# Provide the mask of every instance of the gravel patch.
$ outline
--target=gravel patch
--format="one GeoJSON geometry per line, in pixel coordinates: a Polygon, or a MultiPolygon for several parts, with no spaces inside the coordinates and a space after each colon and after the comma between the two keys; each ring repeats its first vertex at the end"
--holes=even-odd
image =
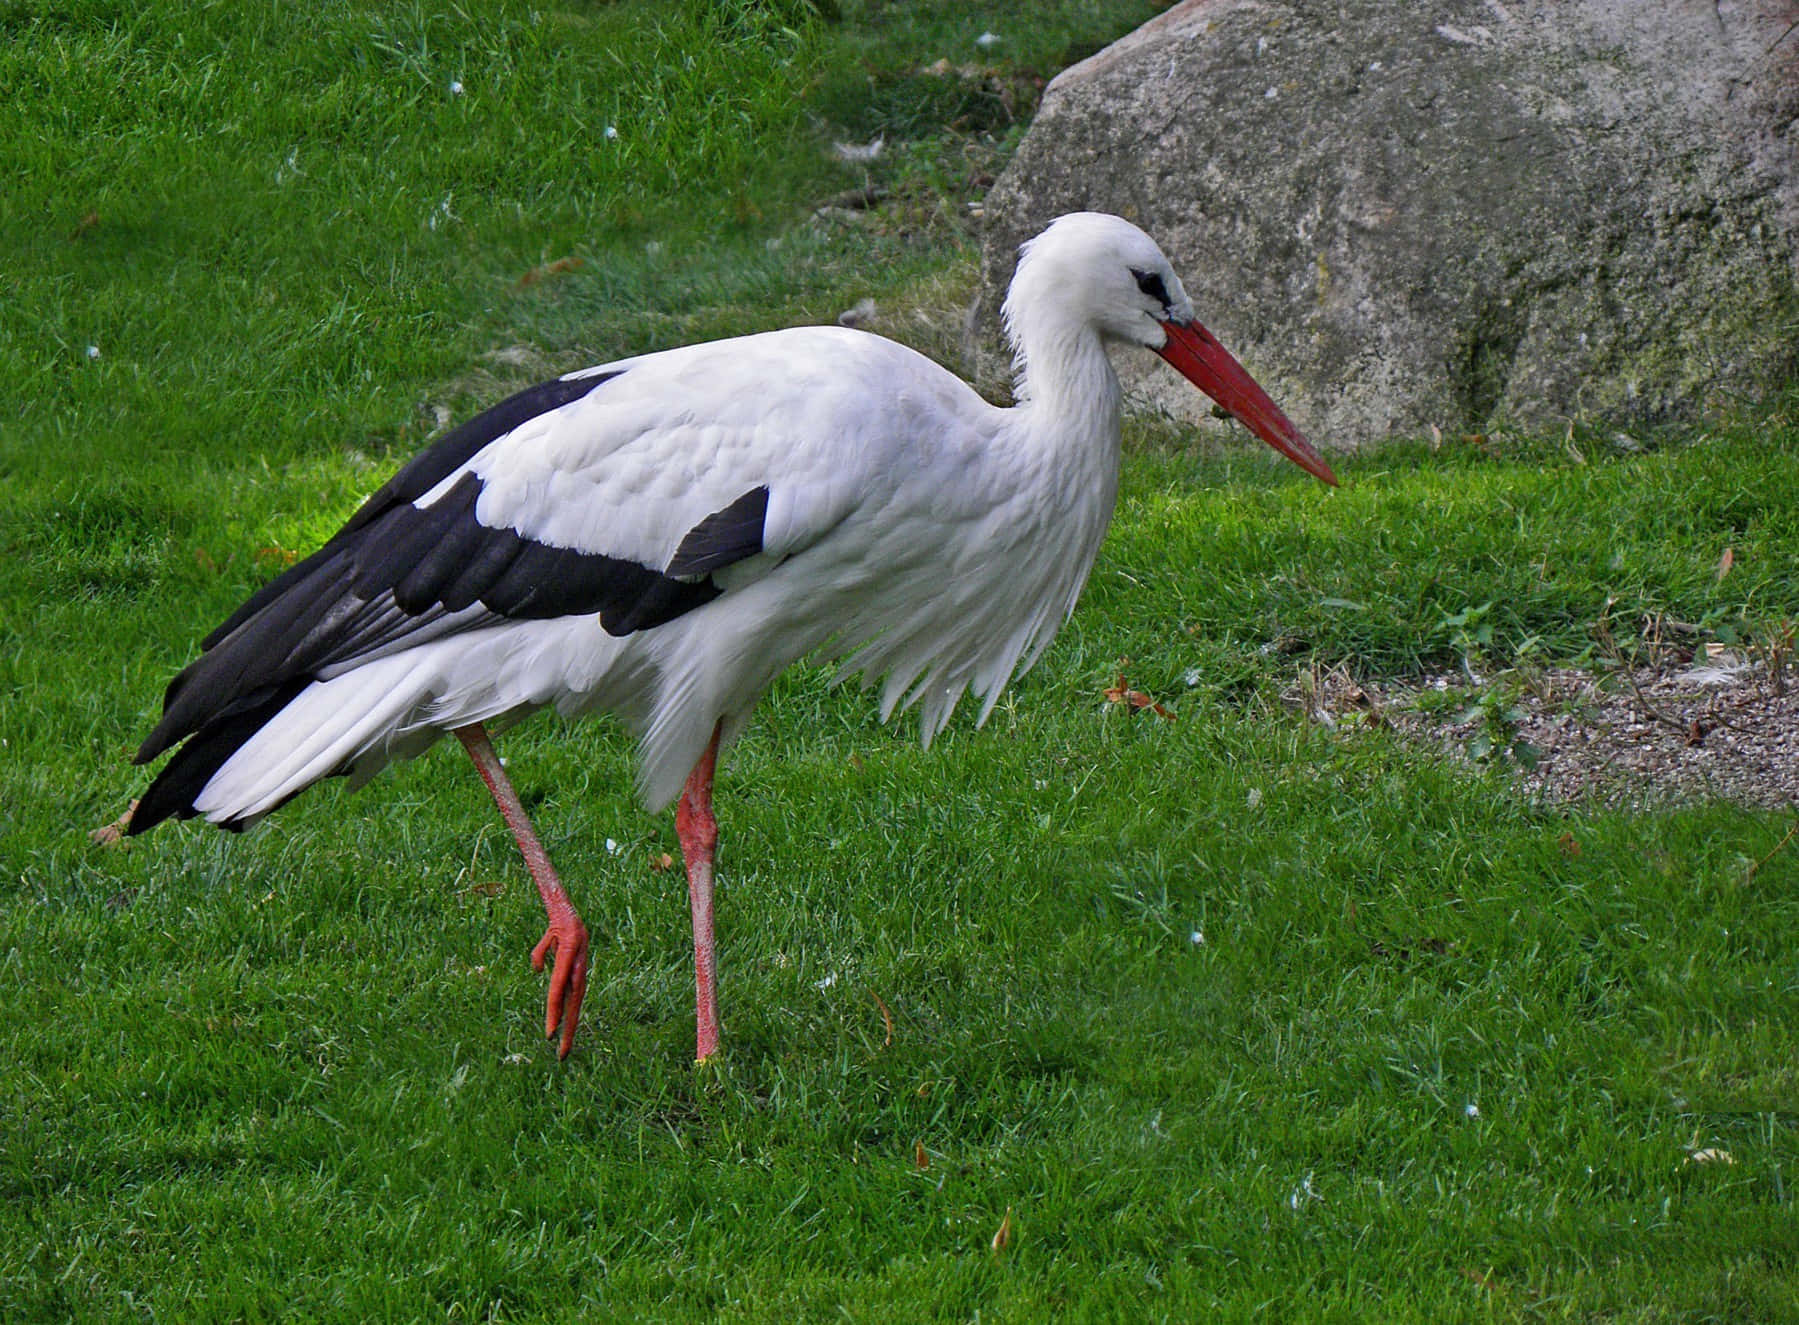
{"type": "Polygon", "coordinates": [[[1521,792],[1548,804],[1586,801],[1619,808],[1647,808],[1705,801],[1723,801],[1759,808],[1799,808],[1799,678],[1790,667],[1723,652],[1655,667],[1595,672],[1566,668],[1504,674],[1473,683],[1464,675],[1358,682],[1342,671],[1303,673],[1284,699],[1327,726],[1386,726],[1466,760],[1475,752],[1514,768],[1521,792]],[[1481,735],[1491,736],[1494,749],[1482,751],[1481,735]]]}

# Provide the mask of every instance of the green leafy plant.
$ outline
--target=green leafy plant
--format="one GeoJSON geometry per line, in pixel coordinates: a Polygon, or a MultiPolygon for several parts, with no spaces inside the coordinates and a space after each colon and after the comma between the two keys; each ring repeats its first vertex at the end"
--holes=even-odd
{"type": "Polygon", "coordinates": [[[1458,612],[1445,615],[1438,624],[1438,634],[1447,636],[1450,644],[1460,655],[1463,672],[1472,680],[1476,680],[1476,666],[1491,648],[1494,640],[1493,624],[1487,619],[1494,603],[1490,600],[1477,607],[1467,607],[1458,612]]]}
{"type": "Polygon", "coordinates": [[[1481,690],[1454,719],[1458,726],[1473,724],[1466,749],[1468,756],[1477,761],[1510,760],[1527,770],[1536,768],[1542,753],[1519,733],[1519,729],[1527,715],[1497,685],[1481,690]]]}

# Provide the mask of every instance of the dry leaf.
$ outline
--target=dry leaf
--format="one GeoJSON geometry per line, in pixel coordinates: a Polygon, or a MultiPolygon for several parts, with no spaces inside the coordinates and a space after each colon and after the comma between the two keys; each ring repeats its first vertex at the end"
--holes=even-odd
{"type": "Polygon", "coordinates": [[[928,1168],[930,1163],[929,1157],[921,1139],[915,1142],[914,1163],[915,1169],[921,1171],[928,1168]]]}
{"type": "Polygon", "coordinates": [[[1005,1251],[1011,1242],[1013,1230],[1013,1215],[1012,1208],[1008,1206],[1001,1223],[991,1240],[991,1249],[996,1254],[1005,1251]]]}
{"type": "Polygon", "coordinates": [[[584,266],[584,259],[576,256],[568,256],[528,270],[515,284],[515,289],[525,289],[540,282],[548,276],[562,274],[578,270],[584,266]]]}
{"type": "Polygon", "coordinates": [[[1104,690],[1101,695],[1106,703],[1123,703],[1133,710],[1148,709],[1168,722],[1176,721],[1174,713],[1145,693],[1127,688],[1124,672],[1117,673],[1114,685],[1104,690]]]}
{"type": "Polygon", "coordinates": [[[1582,854],[1580,844],[1571,832],[1564,832],[1558,840],[1558,845],[1564,855],[1570,858],[1577,858],[1582,854]]]}
{"type": "Polygon", "coordinates": [[[1717,579],[1721,582],[1731,569],[1734,563],[1734,552],[1732,547],[1727,546],[1722,553],[1717,570],[1717,579]]]}
{"type": "Polygon", "coordinates": [[[292,566],[298,559],[299,553],[276,545],[272,545],[256,549],[255,558],[259,565],[272,563],[284,566],[292,566]]]}
{"type": "Polygon", "coordinates": [[[652,855],[650,863],[652,870],[658,873],[665,872],[673,866],[674,862],[671,854],[665,852],[652,855]]]}
{"type": "Polygon", "coordinates": [[[1728,1166],[1734,1164],[1734,1159],[1729,1151],[1718,1148],[1705,1148],[1693,1152],[1688,1156],[1687,1163],[1692,1164],[1716,1163],[1728,1166]]]}
{"type": "Polygon", "coordinates": [[[893,1041],[894,1029],[894,1023],[892,1015],[888,1007],[878,994],[868,991],[871,998],[877,1006],[883,1020],[885,1031],[883,1047],[890,1047],[893,1041]]]}
{"type": "Polygon", "coordinates": [[[71,242],[77,240],[100,224],[100,214],[95,210],[90,210],[84,214],[68,237],[71,242]]]}
{"type": "Polygon", "coordinates": [[[470,885],[462,890],[462,895],[474,894],[489,897],[499,896],[505,890],[505,883],[503,879],[494,879],[478,882],[470,885]]]}

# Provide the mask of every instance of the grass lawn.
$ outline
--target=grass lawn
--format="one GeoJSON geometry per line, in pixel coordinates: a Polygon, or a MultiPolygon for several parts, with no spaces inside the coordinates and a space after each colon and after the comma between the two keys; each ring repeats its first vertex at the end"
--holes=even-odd
{"type": "Polygon", "coordinates": [[[928,752],[816,667],[783,678],[720,778],[722,1061],[694,1068],[689,924],[671,821],[631,802],[629,742],[608,725],[539,721],[502,738],[513,773],[594,934],[596,965],[577,1052],[558,1065],[526,957],[542,914],[508,837],[458,749],[442,747],[355,795],[320,787],[241,839],[188,823],[110,850],[88,841],[146,781],[127,761],[196,640],[290,555],[316,544],[442,423],[554,370],[692,339],[819,319],[872,296],[893,335],[954,344],[938,316],[973,279],[967,208],[1016,136],[1033,80],[1154,12],[1147,0],[1045,3],[687,3],[237,6],[18,2],[0,18],[0,762],[0,1319],[742,1319],[1799,1320],[1799,846],[1793,816],[1712,804],[1639,813],[1531,805],[1504,762],[1451,759],[1374,727],[1319,728],[1280,699],[1306,667],[1391,676],[1472,660],[1495,697],[1537,666],[1594,659],[1653,617],[1694,623],[1701,639],[1767,644],[1799,610],[1799,408],[1791,401],[1627,453],[1600,436],[1398,448],[1341,463],[1331,492],[1248,441],[1227,449],[1135,425],[1115,528],[1074,621],[980,731],[963,718],[928,752]],[[862,222],[814,223],[819,201],[873,184],[887,200],[862,222]],[[1106,702],[1119,672],[1173,715],[1106,702]],[[879,137],[879,160],[845,165],[827,146],[879,137]]]}

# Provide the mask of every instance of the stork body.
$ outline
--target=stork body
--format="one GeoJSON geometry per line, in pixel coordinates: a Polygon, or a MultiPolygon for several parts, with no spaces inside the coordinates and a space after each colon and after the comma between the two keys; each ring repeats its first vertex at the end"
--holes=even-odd
{"type": "Polygon", "coordinates": [[[881,689],[882,717],[916,704],[927,745],[970,689],[988,714],[1012,674],[1034,662],[1075,604],[1112,514],[1119,472],[1119,388],[1104,343],[1124,340],[1155,349],[1281,451],[1330,482],[1329,470],[1254,383],[1198,325],[1169,263],[1143,232],[1113,216],[1064,216],[1025,249],[1005,310],[1019,362],[1019,404],[997,408],[931,361],[878,335],[811,326],[698,345],[603,365],[522,392],[451,432],[405,466],[324,547],[263,588],[206,640],[203,654],[169,685],[162,719],[137,755],[141,763],[184,741],[137,806],[132,833],[173,815],[244,827],[327,775],[365,779],[453,730],[461,737],[518,839],[550,920],[533,962],[556,955],[545,1028],[571,1047],[586,979],[587,935],[494,756],[486,731],[540,710],[616,713],[639,737],[638,792],[651,810],[682,798],[677,823],[692,889],[701,1059],[718,1047],[711,927],[715,757],[743,730],[756,701],[782,669],[806,655],[829,657],[881,689]]]}

